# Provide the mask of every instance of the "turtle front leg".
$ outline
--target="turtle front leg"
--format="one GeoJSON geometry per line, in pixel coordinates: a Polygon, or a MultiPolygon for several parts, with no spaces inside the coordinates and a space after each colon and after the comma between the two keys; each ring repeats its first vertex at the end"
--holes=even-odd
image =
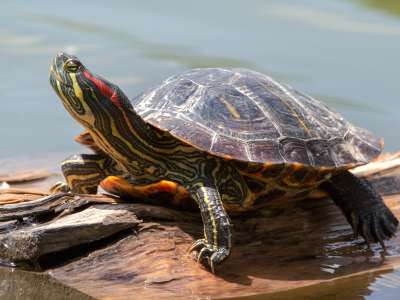
{"type": "Polygon", "coordinates": [[[66,183],[60,182],[55,184],[50,190],[52,193],[61,192],[70,192],[78,194],[96,194],[99,183],[109,175],[110,170],[114,163],[109,157],[99,154],[81,154],[79,155],[72,155],[62,162],[61,166],[62,172],[66,180],[66,183]]]}
{"type": "Polygon", "coordinates": [[[214,265],[219,263],[229,256],[231,247],[231,222],[222,204],[221,196],[216,185],[210,180],[206,180],[198,183],[190,189],[192,196],[196,201],[200,209],[204,227],[204,238],[196,241],[192,246],[189,251],[198,250],[197,261],[201,261],[203,258],[207,258],[212,272],[214,273],[214,265]]]}
{"type": "Polygon", "coordinates": [[[381,197],[367,180],[358,178],[348,171],[345,171],[333,177],[328,181],[323,183],[321,187],[328,192],[334,201],[342,211],[354,230],[355,235],[360,234],[368,244],[372,242],[379,242],[384,248],[384,240],[391,238],[395,233],[399,222],[383,201],[381,197]]]}

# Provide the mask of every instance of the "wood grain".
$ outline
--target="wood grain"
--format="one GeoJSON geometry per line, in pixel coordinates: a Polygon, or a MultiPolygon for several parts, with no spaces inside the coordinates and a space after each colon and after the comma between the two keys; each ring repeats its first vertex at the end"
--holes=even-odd
{"type": "MultiPolygon", "coordinates": [[[[78,197],[66,195],[50,201],[42,194],[9,190],[0,193],[0,200],[8,199],[0,208],[0,244],[23,231],[44,237],[33,246],[44,249],[28,256],[13,256],[8,253],[8,258],[29,260],[51,253],[58,261],[57,265],[46,265],[48,275],[97,299],[219,299],[269,294],[340,280],[353,276],[394,268],[400,266],[400,238],[396,237],[386,243],[387,251],[374,244],[369,249],[362,240],[353,238],[352,230],[336,206],[322,192],[317,192],[309,199],[273,203],[267,208],[238,217],[233,217],[234,229],[234,247],[228,260],[216,268],[216,274],[211,274],[206,267],[196,263],[187,251],[193,241],[202,236],[202,223],[199,214],[195,212],[179,211],[169,208],[141,203],[124,203],[120,200],[101,195],[93,196],[82,195],[78,197]],[[115,240],[107,240],[110,235],[104,234],[114,222],[131,226],[135,233],[124,234],[115,240]],[[86,244],[85,253],[64,256],[68,248],[86,244]],[[105,206],[108,214],[115,211],[123,214],[108,219],[100,213],[105,206]],[[38,224],[24,224],[25,220],[33,219],[38,224]],[[50,234],[55,227],[63,235],[50,234]],[[103,245],[95,244],[96,240],[104,240],[103,245]],[[10,203],[13,198],[19,200],[10,203]]],[[[372,164],[353,171],[356,175],[368,178],[383,195],[386,203],[400,219],[400,167],[399,154],[387,154],[372,164]]],[[[4,257],[7,251],[3,249],[0,253],[4,257]]]]}

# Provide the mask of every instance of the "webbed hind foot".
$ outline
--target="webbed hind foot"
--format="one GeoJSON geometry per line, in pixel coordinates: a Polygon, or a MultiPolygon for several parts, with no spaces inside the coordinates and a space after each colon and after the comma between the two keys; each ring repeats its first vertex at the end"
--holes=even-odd
{"type": "Polygon", "coordinates": [[[321,187],[328,192],[333,200],[342,211],[352,227],[356,236],[361,235],[368,244],[379,242],[385,249],[384,241],[394,236],[396,232],[399,222],[390,210],[385,204],[382,198],[367,180],[358,178],[348,171],[346,171],[333,177],[328,181],[323,183],[321,187]]]}
{"type": "Polygon", "coordinates": [[[377,205],[373,207],[366,207],[360,208],[356,211],[353,210],[351,214],[351,219],[350,223],[354,231],[356,238],[359,234],[364,238],[367,244],[379,242],[384,249],[385,247],[384,240],[389,239],[395,235],[398,225],[398,221],[388,208],[382,203],[382,205],[377,205]]]}

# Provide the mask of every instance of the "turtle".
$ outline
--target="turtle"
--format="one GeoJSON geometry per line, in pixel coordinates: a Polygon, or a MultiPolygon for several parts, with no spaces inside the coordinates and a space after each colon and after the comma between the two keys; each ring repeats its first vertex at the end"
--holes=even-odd
{"type": "Polygon", "coordinates": [[[383,141],[365,129],[355,126],[321,102],[262,73],[242,68],[195,68],[170,77],[161,83],[130,100],[117,85],[92,72],[75,56],[59,52],[50,65],[50,82],[68,113],[88,131],[80,138],[95,149],[95,153],[74,155],[63,161],[61,167],[65,179],[64,188],[73,193],[96,193],[100,183],[107,178],[113,178],[105,187],[112,190],[115,185],[126,191],[133,187],[145,190],[162,190],[166,181],[182,188],[198,206],[203,222],[204,236],[193,243],[189,251],[195,251],[198,261],[210,267],[211,271],[228,257],[232,248],[232,222],[229,215],[259,209],[276,200],[306,197],[312,190],[321,189],[327,192],[345,216],[356,235],[361,235],[367,243],[380,243],[384,248],[384,242],[395,234],[399,222],[373,186],[367,181],[352,174],[349,170],[374,160],[382,151],[383,141]]]}

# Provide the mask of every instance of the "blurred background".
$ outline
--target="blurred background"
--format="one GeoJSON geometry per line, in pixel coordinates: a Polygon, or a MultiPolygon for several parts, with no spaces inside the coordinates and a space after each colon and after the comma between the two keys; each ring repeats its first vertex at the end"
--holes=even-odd
{"type": "Polygon", "coordinates": [[[131,97],[172,75],[194,67],[246,67],[266,73],[326,103],[354,123],[367,128],[385,139],[387,151],[399,150],[400,106],[400,2],[396,0],[323,0],[271,1],[261,0],[239,1],[226,0],[180,1],[175,0],[163,1],[112,1],[12,1],[2,0],[0,14],[0,159],[55,157],[62,159],[67,154],[79,151],[80,146],[72,141],[82,129],[67,113],[48,83],[48,67],[53,56],[60,50],[76,55],[93,71],[115,82],[131,97]]]}

